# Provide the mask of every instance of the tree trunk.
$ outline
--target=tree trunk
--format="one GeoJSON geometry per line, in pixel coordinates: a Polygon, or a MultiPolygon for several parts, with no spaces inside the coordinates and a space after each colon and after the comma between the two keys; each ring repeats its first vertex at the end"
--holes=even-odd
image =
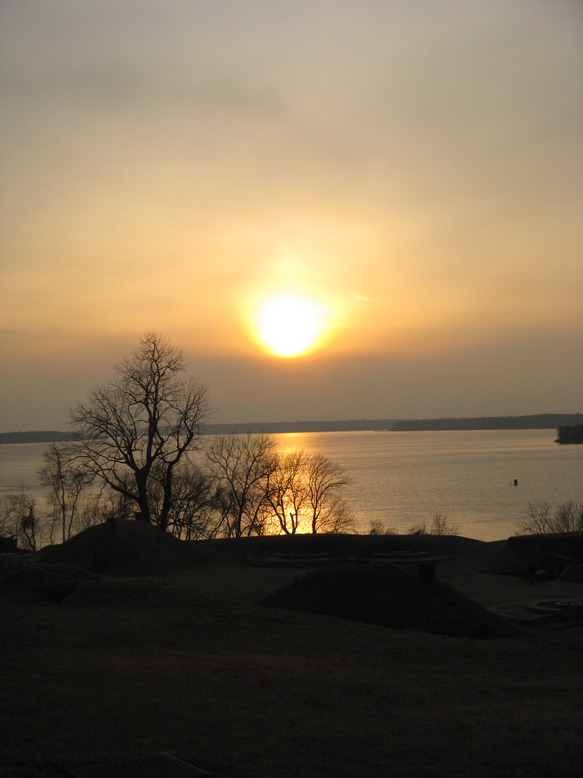
{"type": "Polygon", "coordinates": [[[136,515],[136,518],[145,522],[150,523],[151,519],[150,505],[148,500],[146,487],[147,483],[147,476],[141,472],[136,472],[135,477],[137,492],[139,509],[139,515],[136,515]]]}

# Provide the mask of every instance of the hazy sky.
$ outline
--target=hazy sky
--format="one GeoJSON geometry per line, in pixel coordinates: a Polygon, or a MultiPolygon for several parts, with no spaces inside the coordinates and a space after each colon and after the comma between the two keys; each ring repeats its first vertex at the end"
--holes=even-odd
{"type": "Polygon", "coordinates": [[[1,290],[1,430],[64,428],[70,407],[110,375],[111,364],[130,352],[143,332],[157,330],[185,351],[194,373],[210,386],[217,422],[516,414],[583,411],[583,4],[577,0],[180,0],[0,0],[1,290]],[[322,328],[315,349],[292,359],[268,353],[258,334],[258,311],[274,295],[291,292],[309,299],[318,309],[322,328]]]}

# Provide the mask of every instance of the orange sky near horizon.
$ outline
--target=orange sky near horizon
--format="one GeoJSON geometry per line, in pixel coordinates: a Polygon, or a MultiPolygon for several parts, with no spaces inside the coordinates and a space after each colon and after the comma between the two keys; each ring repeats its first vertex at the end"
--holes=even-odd
{"type": "Polygon", "coordinates": [[[157,330],[182,349],[216,397],[217,421],[465,415],[580,411],[583,394],[583,224],[583,8],[570,2],[456,2],[407,4],[318,0],[311,4],[275,2],[225,3],[146,0],[137,7],[109,2],[74,6],[61,0],[3,4],[0,8],[0,147],[2,158],[0,213],[0,341],[7,374],[0,397],[0,430],[63,427],[70,406],[109,374],[110,365],[133,348],[143,331],[157,330]],[[322,313],[322,329],[313,349],[294,359],[278,359],[257,334],[260,309],[274,296],[291,292],[312,299],[322,313]]]}

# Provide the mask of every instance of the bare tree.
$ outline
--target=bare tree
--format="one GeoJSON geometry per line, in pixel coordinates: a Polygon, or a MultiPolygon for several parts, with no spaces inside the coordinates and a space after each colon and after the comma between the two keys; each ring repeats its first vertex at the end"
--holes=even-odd
{"type": "Polygon", "coordinates": [[[341,493],[347,482],[345,470],[322,455],[309,455],[302,450],[277,453],[272,439],[267,435],[230,435],[217,437],[207,453],[208,463],[215,480],[215,506],[221,517],[222,530],[228,537],[239,537],[254,534],[282,534],[292,535],[302,532],[334,532],[349,531],[352,526],[350,513],[341,493]]]}
{"type": "Polygon", "coordinates": [[[373,536],[377,536],[390,535],[392,536],[400,534],[398,528],[393,526],[385,525],[382,520],[376,519],[372,519],[370,523],[369,529],[367,534],[373,536]]]}
{"type": "Polygon", "coordinates": [[[15,541],[17,540],[17,528],[11,510],[9,498],[0,492],[0,536],[9,538],[15,541]]]}
{"type": "Polygon", "coordinates": [[[459,533],[459,525],[451,523],[446,515],[440,514],[435,514],[429,528],[426,522],[422,522],[409,528],[406,534],[415,535],[431,535],[435,536],[456,535],[459,533]]]}
{"type": "Polygon", "coordinates": [[[459,525],[450,522],[447,515],[441,514],[435,514],[432,523],[430,533],[431,535],[440,536],[448,536],[457,535],[459,532],[459,525]]]}
{"type": "Polygon", "coordinates": [[[281,530],[284,534],[331,532],[344,532],[352,530],[352,517],[349,507],[341,494],[348,482],[345,470],[340,466],[321,454],[308,455],[304,450],[296,450],[279,455],[275,466],[269,476],[267,491],[267,498],[281,530]]]}
{"type": "Polygon", "coordinates": [[[52,519],[50,533],[50,543],[54,542],[54,535],[58,526],[62,542],[66,541],[77,531],[83,506],[82,496],[90,482],[90,476],[86,471],[74,466],[67,456],[66,448],[53,443],[44,455],[44,463],[39,472],[41,484],[47,489],[49,494],[48,501],[52,508],[52,519]]]}
{"type": "Polygon", "coordinates": [[[315,454],[305,459],[306,483],[308,495],[307,503],[309,512],[308,519],[310,523],[312,533],[325,532],[345,532],[352,529],[352,517],[348,506],[342,496],[342,490],[347,486],[348,481],[345,469],[322,454],[315,454]]]}
{"type": "Polygon", "coordinates": [[[102,488],[97,492],[93,491],[87,496],[79,513],[78,526],[79,531],[95,524],[118,519],[126,519],[133,518],[135,513],[135,502],[122,493],[109,488],[107,484],[102,484],[102,488]]]}
{"type": "Polygon", "coordinates": [[[173,496],[174,476],[178,465],[196,447],[202,424],[208,415],[209,407],[206,387],[194,379],[184,380],[186,366],[183,354],[156,333],[147,333],[141,339],[133,355],[115,366],[115,378],[104,386],[93,391],[87,402],[78,405],[71,415],[71,422],[76,435],[76,441],[69,446],[68,454],[80,469],[89,474],[92,479],[99,479],[136,506],[139,517],[167,529],[173,496]],[[155,511],[150,499],[153,478],[162,489],[162,498],[155,511]]]}
{"type": "Polygon", "coordinates": [[[553,517],[552,526],[552,531],[557,532],[570,533],[583,530],[583,506],[572,501],[568,501],[558,506],[553,517]]]}
{"type": "Polygon", "coordinates": [[[281,530],[284,534],[293,535],[302,530],[302,520],[304,516],[304,506],[309,498],[305,482],[305,474],[306,456],[304,450],[296,450],[279,455],[269,476],[266,493],[266,497],[281,530]]]}
{"type": "Polygon", "coordinates": [[[552,532],[551,523],[552,525],[552,511],[551,506],[547,501],[529,503],[526,510],[517,522],[517,530],[518,534],[543,534],[552,532]]]}
{"type": "MultiPolygon", "coordinates": [[[[189,463],[177,469],[174,476],[173,485],[172,505],[169,514],[168,531],[179,538],[188,541],[215,537],[218,532],[220,523],[216,518],[214,498],[214,487],[212,477],[200,468],[189,463]]],[[[153,501],[162,499],[162,489],[158,488],[158,495],[152,495],[153,501]]]]}
{"type": "Polygon", "coordinates": [[[518,535],[529,534],[570,533],[583,530],[583,505],[569,501],[557,506],[553,512],[551,505],[546,501],[529,503],[523,514],[517,521],[516,529],[518,535]]]}
{"type": "Polygon", "coordinates": [[[229,537],[241,537],[253,534],[263,534],[266,515],[266,488],[269,476],[275,467],[274,444],[268,435],[231,435],[217,436],[206,454],[215,484],[215,505],[220,515],[223,532],[229,537]]]}
{"type": "Polygon", "coordinates": [[[38,517],[35,512],[36,506],[36,500],[26,492],[24,485],[18,492],[11,493],[2,498],[0,502],[0,534],[7,534],[21,546],[25,546],[29,551],[36,551],[40,546],[38,517]]]}
{"type": "Polygon", "coordinates": [[[21,536],[26,539],[27,544],[31,551],[36,551],[39,546],[38,529],[39,529],[38,520],[35,514],[35,504],[34,501],[27,506],[27,512],[21,514],[20,521],[20,526],[21,536]]]}

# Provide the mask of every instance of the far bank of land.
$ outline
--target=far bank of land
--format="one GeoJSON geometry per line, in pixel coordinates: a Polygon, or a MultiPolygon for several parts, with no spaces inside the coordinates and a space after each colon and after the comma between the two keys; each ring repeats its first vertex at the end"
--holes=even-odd
{"type": "MultiPolygon", "coordinates": [[[[207,434],[313,432],[364,431],[422,431],[528,429],[557,429],[570,426],[583,425],[583,412],[572,414],[544,414],[513,416],[471,417],[444,417],[433,419],[374,419],[291,421],[269,422],[247,422],[208,424],[203,431],[207,434]]],[[[0,444],[56,442],[71,439],[71,435],[63,431],[48,430],[50,431],[21,431],[0,433],[0,444]]]]}

